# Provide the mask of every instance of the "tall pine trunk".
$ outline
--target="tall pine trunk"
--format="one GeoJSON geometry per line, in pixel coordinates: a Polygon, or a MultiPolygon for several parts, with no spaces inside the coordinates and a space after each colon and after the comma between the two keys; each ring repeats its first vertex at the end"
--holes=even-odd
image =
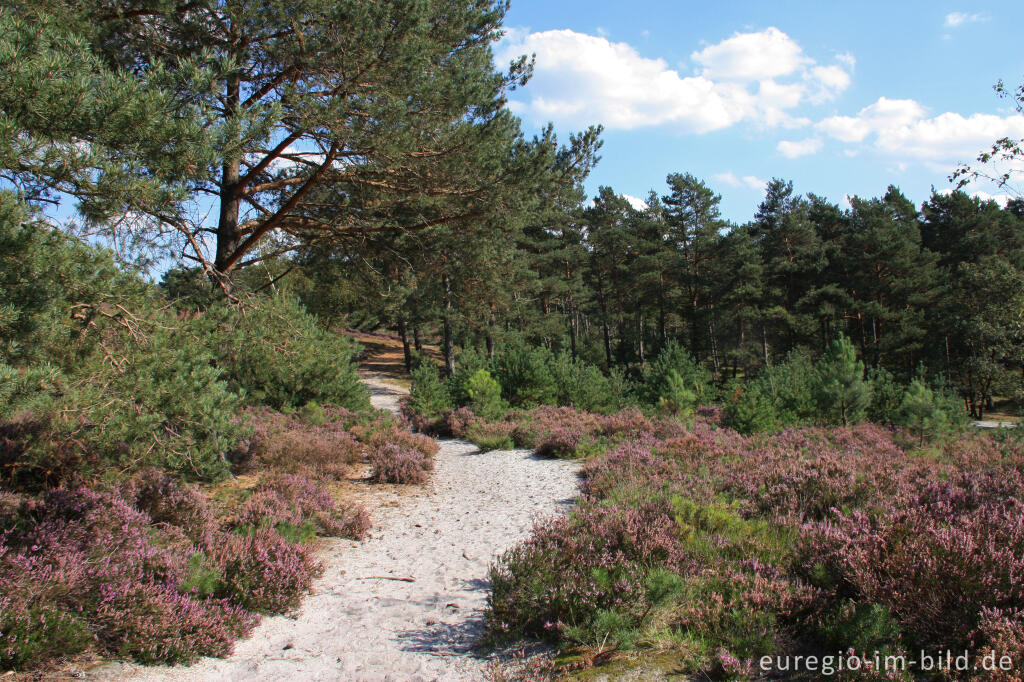
{"type": "MultiPolygon", "coordinates": [[[[241,160],[240,155],[226,157],[222,167],[219,197],[219,211],[216,235],[216,250],[214,264],[215,276],[221,281],[215,282],[230,292],[229,289],[228,264],[240,242],[238,227],[241,199],[238,189],[241,160]]],[[[227,116],[232,116],[238,108],[240,101],[240,78],[236,75],[232,75],[227,78],[225,90],[225,100],[227,116]]]]}
{"type": "Polygon", "coordinates": [[[443,333],[443,352],[446,371],[448,376],[454,376],[456,372],[453,333],[451,323],[452,306],[451,295],[451,289],[449,277],[446,273],[443,277],[444,298],[443,333]]]}
{"type": "Polygon", "coordinates": [[[404,363],[407,371],[411,372],[412,366],[412,355],[407,330],[407,325],[404,313],[399,315],[397,324],[399,333],[403,348],[404,363]]]}

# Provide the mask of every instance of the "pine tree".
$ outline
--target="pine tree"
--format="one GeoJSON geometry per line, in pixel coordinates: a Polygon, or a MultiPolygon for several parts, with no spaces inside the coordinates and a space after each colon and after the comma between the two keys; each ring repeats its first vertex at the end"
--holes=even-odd
{"type": "Polygon", "coordinates": [[[840,335],[831,345],[828,351],[822,359],[817,375],[816,393],[820,412],[828,421],[838,421],[846,426],[853,422],[862,420],[871,398],[871,387],[864,379],[864,365],[856,356],[855,348],[847,337],[840,335]]]}
{"type": "Polygon", "coordinates": [[[933,437],[943,432],[948,426],[949,418],[942,409],[931,390],[919,379],[914,379],[908,387],[900,404],[894,419],[895,423],[906,428],[919,438],[922,445],[926,437],[933,437]]]}

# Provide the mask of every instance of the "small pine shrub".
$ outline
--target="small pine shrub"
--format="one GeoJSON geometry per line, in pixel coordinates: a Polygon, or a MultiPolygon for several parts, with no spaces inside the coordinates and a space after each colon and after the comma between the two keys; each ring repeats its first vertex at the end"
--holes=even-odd
{"type": "Polygon", "coordinates": [[[926,438],[932,438],[946,431],[949,427],[949,419],[936,399],[935,395],[920,379],[915,379],[909,385],[893,418],[894,423],[907,429],[923,444],[926,438]]]}
{"type": "MultiPolygon", "coordinates": [[[[551,367],[554,361],[552,353],[544,347],[507,347],[494,360],[494,377],[499,385],[501,394],[514,406],[530,407],[554,404],[557,400],[558,389],[551,367]]],[[[473,395],[473,383],[483,370],[478,370],[469,380],[466,391],[472,405],[477,399],[473,395]]],[[[487,416],[482,411],[474,410],[482,416],[487,416]]]]}
{"type": "Polygon", "coordinates": [[[663,393],[659,398],[659,408],[677,417],[687,417],[697,408],[698,395],[694,387],[690,387],[678,372],[674,369],[669,372],[663,393]]]}
{"type": "Polygon", "coordinates": [[[894,423],[897,411],[903,398],[904,390],[891,373],[883,368],[877,367],[868,370],[867,380],[871,387],[871,401],[867,409],[866,416],[869,421],[880,424],[890,424],[894,423]]]}
{"type": "Polygon", "coordinates": [[[599,368],[572,359],[569,355],[562,353],[554,358],[550,368],[554,378],[557,390],[556,404],[562,406],[570,406],[577,409],[607,414],[620,408],[620,397],[612,381],[601,372],[599,368]]]}
{"type": "Polygon", "coordinates": [[[816,395],[819,383],[816,378],[815,364],[807,353],[795,351],[787,355],[782,363],[763,368],[754,379],[733,385],[726,391],[727,401],[728,424],[742,433],[751,433],[761,431],[773,432],[782,428],[813,423],[819,419],[820,411],[816,395]]]}
{"type": "Polygon", "coordinates": [[[501,396],[501,387],[498,382],[493,379],[487,370],[478,370],[469,380],[466,389],[470,402],[470,406],[474,414],[488,420],[494,420],[500,418],[505,412],[507,407],[501,396]]]}
{"type": "Polygon", "coordinates": [[[825,423],[840,424],[844,426],[863,420],[867,409],[871,402],[871,385],[864,380],[864,364],[857,359],[853,344],[847,337],[840,335],[831,345],[828,351],[822,359],[815,374],[817,382],[815,388],[821,418],[825,423]]]}
{"type": "Polygon", "coordinates": [[[441,379],[437,366],[430,362],[423,362],[412,370],[412,385],[408,398],[408,406],[412,413],[426,420],[436,420],[444,413],[453,408],[453,402],[446,383],[441,379]]]}
{"type": "Polygon", "coordinates": [[[710,402],[713,397],[713,387],[709,371],[687,351],[673,341],[667,344],[645,371],[643,390],[646,402],[651,405],[658,405],[663,397],[670,401],[674,399],[673,392],[682,386],[694,394],[693,403],[710,402]]]}
{"type": "Polygon", "coordinates": [[[464,347],[457,356],[456,363],[458,370],[456,374],[445,379],[445,383],[449,390],[451,399],[455,407],[468,404],[470,400],[467,390],[467,385],[470,379],[480,370],[486,370],[493,373],[493,364],[487,356],[473,347],[464,347]]]}

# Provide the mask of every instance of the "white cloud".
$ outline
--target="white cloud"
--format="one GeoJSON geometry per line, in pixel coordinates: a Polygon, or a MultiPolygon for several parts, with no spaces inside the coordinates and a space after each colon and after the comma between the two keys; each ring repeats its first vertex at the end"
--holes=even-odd
{"type": "Polygon", "coordinates": [[[850,74],[840,66],[832,65],[828,66],[814,66],[805,73],[805,79],[810,85],[809,99],[816,103],[833,99],[848,88],[851,82],[850,74]]]}
{"type": "Polygon", "coordinates": [[[836,55],[836,60],[847,67],[851,72],[854,70],[856,63],[856,59],[854,55],[850,53],[843,53],[836,55]]]}
{"type": "Polygon", "coordinates": [[[709,78],[748,81],[762,80],[790,74],[813,61],[804,56],[801,47],[787,35],[773,26],[763,31],[751,33],[737,33],[732,37],[691,54],[691,58],[703,67],[702,75],[709,78]]]}
{"type": "Polygon", "coordinates": [[[895,100],[882,97],[870,106],[864,108],[855,116],[837,116],[828,118],[815,125],[819,131],[842,142],[868,144],[878,152],[906,161],[929,162],[948,172],[951,166],[973,158],[997,139],[1004,137],[1024,138],[1024,115],[1017,114],[1004,117],[991,114],[973,114],[969,116],[948,112],[929,117],[924,107],[912,100],[895,100]]]}
{"type": "Polygon", "coordinates": [[[685,76],[662,59],[642,56],[632,45],[570,30],[534,32],[510,29],[496,50],[496,59],[502,63],[524,53],[537,55],[534,78],[512,110],[539,122],[549,120],[570,125],[603,124],[608,128],[631,129],[648,126],[667,125],[683,131],[702,133],[725,128],[744,121],[761,126],[808,126],[809,118],[795,116],[792,111],[806,102],[818,102],[835,97],[850,84],[849,74],[839,65],[821,66],[806,56],[792,39],[774,27],[759,32],[739,34],[692,54],[694,60],[702,66],[699,75],[685,76]]]}
{"type": "MultiPolygon", "coordinates": [[[[1015,197],[1005,194],[992,194],[986,191],[978,190],[978,191],[968,191],[969,196],[979,199],[984,202],[989,201],[995,201],[1000,207],[1005,208],[1009,201],[1015,197]]],[[[947,195],[951,194],[954,190],[947,188],[938,190],[938,194],[947,195]]]]}
{"type": "Polygon", "coordinates": [[[780,141],[777,146],[778,151],[788,158],[795,158],[816,153],[822,149],[823,145],[823,141],[819,138],[808,138],[803,140],[793,141],[780,141]]]}
{"type": "Polygon", "coordinates": [[[738,177],[731,171],[725,172],[712,175],[713,179],[733,187],[745,187],[756,190],[763,190],[768,182],[752,175],[746,175],[742,177],[738,177]]]}
{"type": "Polygon", "coordinates": [[[646,201],[634,196],[623,193],[618,195],[627,201],[635,210],[642,211],[646,210],[649,206],[646,201]]]}
{"type": "Polygon", "coordinates": [[[976,23],[988,21],[990,17],[987,13],[982,12],[976,13],[967,13],[954,11],[949,13],[945,17],[945,26],[951,28],[959,26],[966,23],[976,23]]]}

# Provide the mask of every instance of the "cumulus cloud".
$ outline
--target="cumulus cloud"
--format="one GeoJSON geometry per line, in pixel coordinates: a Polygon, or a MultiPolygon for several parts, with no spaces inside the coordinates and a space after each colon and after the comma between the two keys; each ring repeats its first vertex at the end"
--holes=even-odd
{"type": "Polygon", "coordinates": [[[737,33],[732,37],[702,50],[693,52],[691,58],[703,67],[702,75],[708,78],[748,81],[757,81],[790,74],[812,61],[803,55],[801,47],[787,35],[774,26],[763,31],[750,33],[737,33]]]}
{"type": "Polygon", "coordinates": [[[646,201],[632,195],[623,193],[618,195],[626,200],[635,210],[643,211],[649,208],[649,206],[646,201]]]}
{"type": "Polygon", "coordinates": [[[510,30],[496,50],[496,58],[501,63],[523,54],[536,54],[535,75],[523,98],[513,104],[516,112],[539,122],[549,120],[572,125],[603,123],[607,128],[628,129],[664,125],[688,132],[702,133],[726,128],[743,121],[770,127],[808,125],[810,120],[793,115],[793,110],[806,102],[818,102],[832,98],[850,86],[850,76],[840,64],[850,64],[849,59],[834,65],[820,65],[804,55],[799,45],[777,28],[770,28],[760,32],[739,34],[693,53],[692,58],[699,66],[697,75],[684,75],[660,58],[645,57],[626,42],[612,42],[607,37],[566,30],[535,32],[510,30]]]}
{"type": "Polygon", "coordinates": [[[950,112],[929,117],[923,106],[913,100],[896,100],[883,97],[854,116],[834,116],[819,122],[816,127],[822,133],[843,142],[865,144],[879,152],[909,161],[923,161],[937,163],[941,167],[972,159],[995,140],[1003,137],[1024,138],[1024,115],[1001,116],[992,114],[974,114],[967,116],[950,112]]]}
{"type": "Polygon", "coordinates": [[[954,11],[949,13],[945,16],[945,26],[951,28],[959,26],[966,23],[977,23],[989,20],[989,16],[985,12],[975,13],[967,13],[954,11]]]}
{"type": "MultiPolygon", "coordinates": [[[[984,202],[989,201],[995,201],[1000,207],[1005,208],[1009,201],[1015,197],[1005,194],[994,194],[981,190],[976,191],[968,191],[969,196],[979,199],[984,202]]],[[[952,193],[952,189],[945,188],[937,191],[939,194],[948,195],[952,193]]]]}
{"type": "Polygon", "coordinates": [[[739,177],[730,171],[719,173],[712,175],[713,179],[733,187],[741,188],[744,187],[756,190],[763,190],[767,185],[767,181],[763,180],[752,175],[747,175],[739,177]]]}
{"type": "Polygon", "coordinates": [[[788,158],[796,158],[816,153],[823,147],[823,141],[819,138],[808,138],[803,140],[793,141],[780,141],[777,146],[777,150],[782,154],[788,158]]]}

